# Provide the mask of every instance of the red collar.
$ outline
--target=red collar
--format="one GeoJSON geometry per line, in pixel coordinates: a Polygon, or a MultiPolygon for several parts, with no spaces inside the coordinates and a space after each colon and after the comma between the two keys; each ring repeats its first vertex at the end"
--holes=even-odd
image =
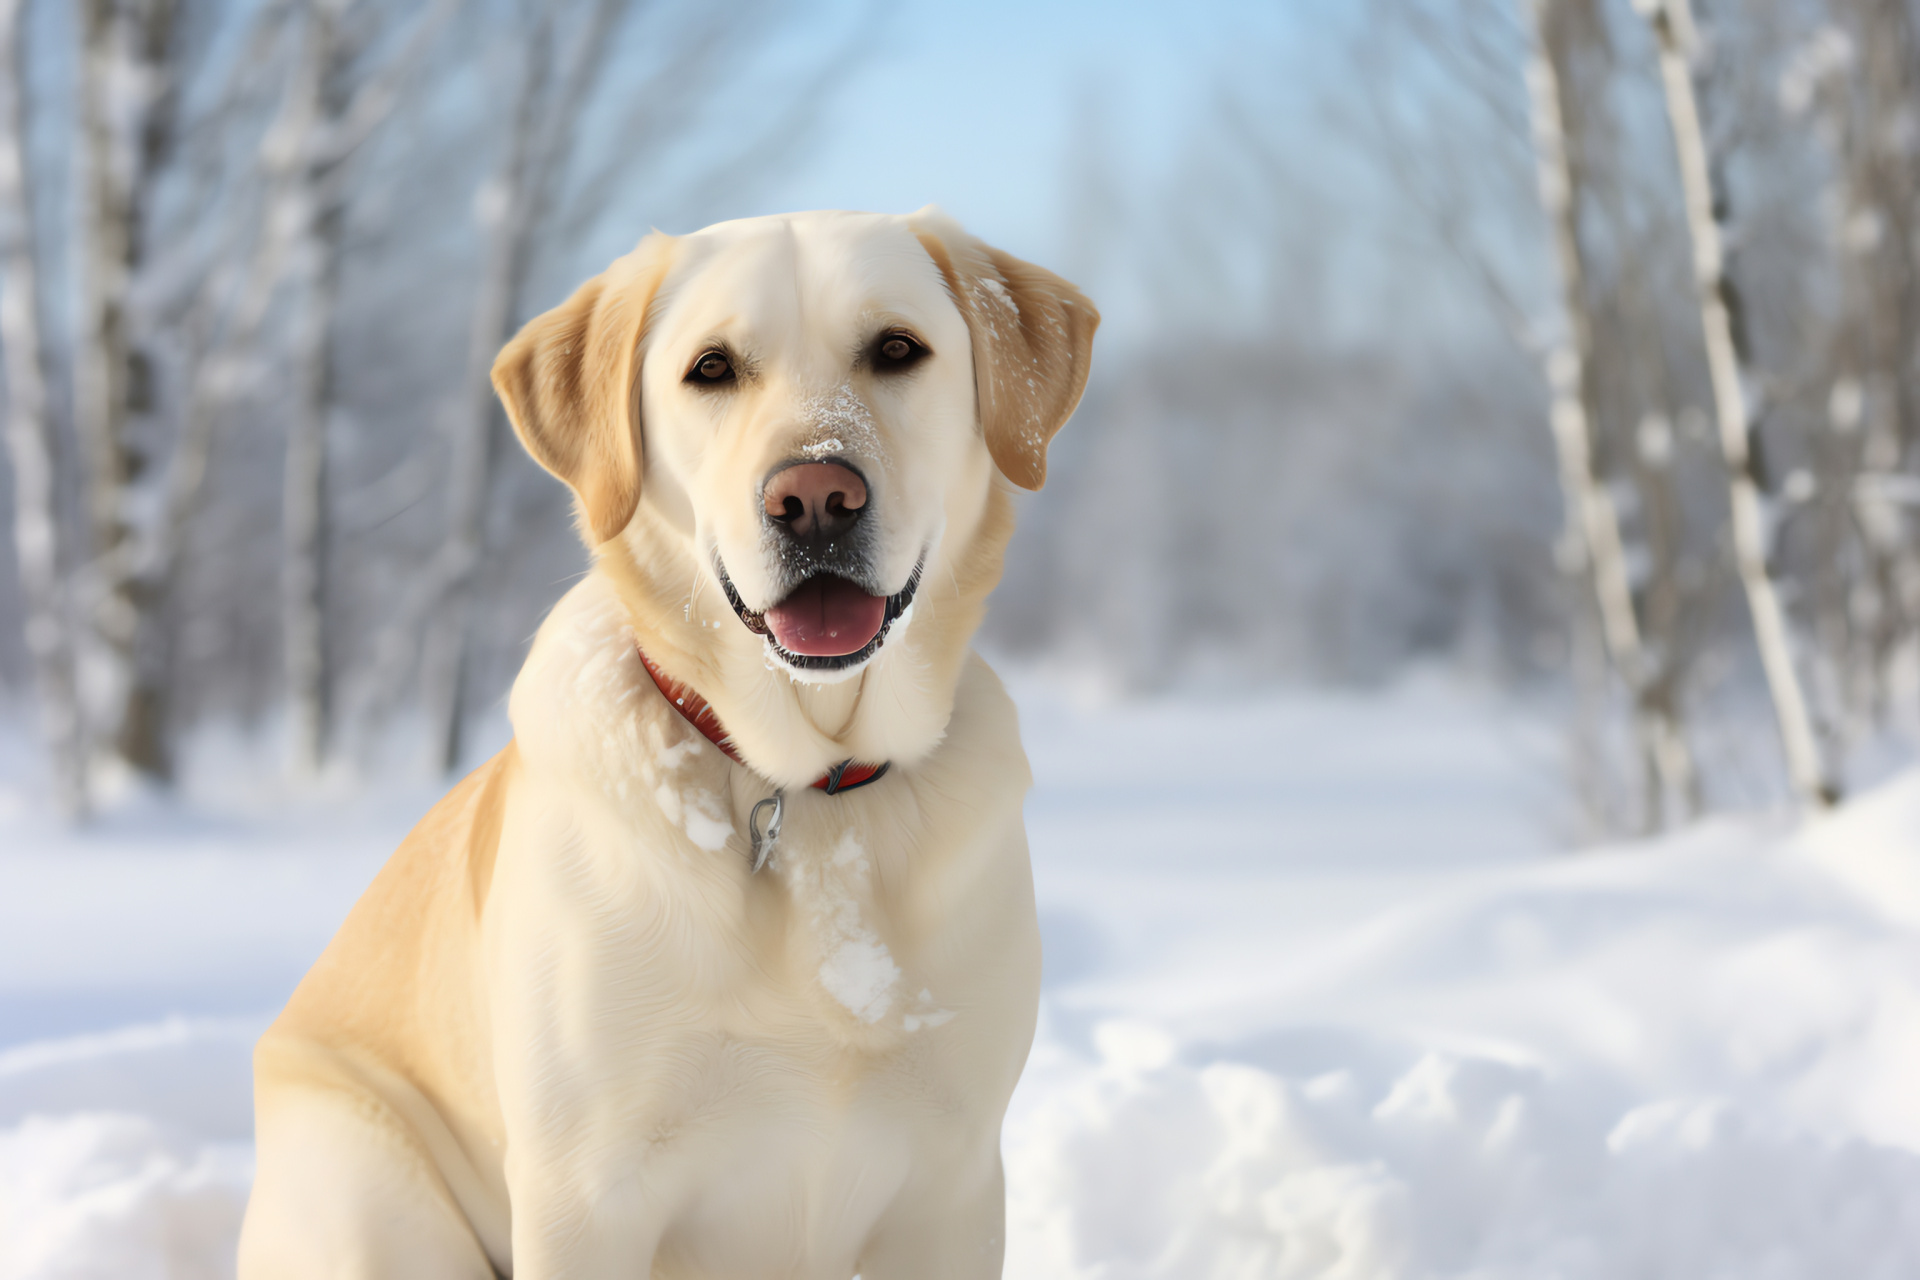
{"type": "MultiPolygon", "coordinates": [[[[697,730],[733,761],[742,765],[746,763],[731,742],[717,715],[706,701],[690,688],[672,679],[642,650],[637,649],[640,659],[663,697],[697,730]]],[[[834,766],[811,786],[830,795],[836,795],[876,781],[888,771],[890,763],[868,764],[847,759],[834,766]]]]}

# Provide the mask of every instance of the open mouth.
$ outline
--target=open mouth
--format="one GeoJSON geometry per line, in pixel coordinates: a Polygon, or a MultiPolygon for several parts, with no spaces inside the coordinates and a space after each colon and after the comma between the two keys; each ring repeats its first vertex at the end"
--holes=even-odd
{"type": "Polygon", "coordinates": [[[840,670],[863,663],[881,648],[892,624],[911,606],[925,561],[917,564],[902,591],[889,596],[873,595],[848,578],[826,572],[809,577],[779,602],[760,612],[748,609],[716,558],[717,577],[734,611],[749,630],[764,636],[783,663],[800,670],[840,670]]]}

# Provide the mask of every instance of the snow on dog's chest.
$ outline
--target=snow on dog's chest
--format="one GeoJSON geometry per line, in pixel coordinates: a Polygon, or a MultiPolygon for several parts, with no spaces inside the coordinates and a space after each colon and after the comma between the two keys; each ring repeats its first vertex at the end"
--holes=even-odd
{"type": "Polygon", "coordinates": [[[817,957],[816,975],[822,988],[861,1023],[875,1024],[894,1010],[902,977],[901,968],[870,922],[872,867],[858,832],[847,828],[828,849],[796,847],[781,851],[778,869],[788,889],[794,911],[817,957]]]}

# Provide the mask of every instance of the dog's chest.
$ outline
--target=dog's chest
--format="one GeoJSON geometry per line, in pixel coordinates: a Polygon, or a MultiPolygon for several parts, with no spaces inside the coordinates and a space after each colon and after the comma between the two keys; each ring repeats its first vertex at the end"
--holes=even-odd
{"type": "Polygon", "coordinates": [[[576,821],[574,838],[547,844],[547,855],[508,872],[495,965],[518,990],[506,1033],[520,1068],[503,1073],[502,1102],[521,1141],[588,1185],[640,1184],[660,1211],[661,1258],[683,1257],[687,1274],[844,1274],[883,1210],[906,1180],[994,1125],[1025,1053],[1032,999],[1025,983],[983,978],[979,959],[1007,954],[998,933],[1021,922],[976,888],[1025,881],[1024,844],[957,824],[906,849],[885,795],[857,796],[805,796],[791,806],[772,865],[750,877],[733,848],[700,849],[668,808],[657,823],[576,821]]]}

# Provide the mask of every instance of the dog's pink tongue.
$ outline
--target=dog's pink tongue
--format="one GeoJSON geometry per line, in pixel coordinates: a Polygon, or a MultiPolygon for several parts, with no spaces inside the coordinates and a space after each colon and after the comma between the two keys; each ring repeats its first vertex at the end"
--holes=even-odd
{"type": "Polygon", "coordinates": [[[805,656],[842,656],[862,650],[878,633],[884,621],[886,597],[867,594],[849,581],[831,575],[811,578],[785,600],[767,610],[764,617],[779,644],[789,652],[805,656]]]}

